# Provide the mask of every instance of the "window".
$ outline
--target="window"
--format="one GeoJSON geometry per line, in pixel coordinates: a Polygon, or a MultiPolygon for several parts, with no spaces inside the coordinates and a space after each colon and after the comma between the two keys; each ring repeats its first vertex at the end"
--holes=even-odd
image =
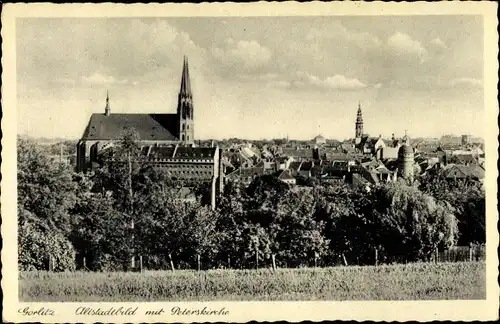
{"type": "Polygon", "coordinates": [[[187,139],[189,142],[189,136],[188,134],[187,139]]]}
{"type": "Polygon", "coordinates": [[[187,130],[189,130],[189,125],[187,125],[187,130]]]}
{"type": "Polygon", "coordinates": [[[183,133],[182,137],[182,141],[186,140],[185,139],[185,135],[183,133]]]}
{"type": "Polygon", "coordinates": [[[186,127],[186,125],[184,124],[182,124],[182,131],[184,131],[186,127]]]}

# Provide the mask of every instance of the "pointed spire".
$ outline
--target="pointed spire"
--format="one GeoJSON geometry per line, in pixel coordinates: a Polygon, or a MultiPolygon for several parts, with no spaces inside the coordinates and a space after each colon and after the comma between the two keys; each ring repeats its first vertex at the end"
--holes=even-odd
{"type": "Polygon", "coordinates": [[[360,102],[358,102],[358,108],[355,126],[355,138],[360,139],[363,135],[363,121],[361,107],[360,102]]]}
{"type": "Polygon", "coordinates": [[[358,103],[357,119],[357,122],[362,122],[362,112],[360,103],[358,103]]]}
{"type": "Polygon", "coordinates": [[[105,115],[108,116],[110,115],[110,111],[109,98],[109,92],[107,89],[106,102],[105,111],[105,115]]]}
{"type": "Polygon", "coordinates": [[[191,89],[189,73],[187,56],[184,56],[183,68],[182,75],[181,83],[180,94],[187,95],[191,95],[191,89]]]}

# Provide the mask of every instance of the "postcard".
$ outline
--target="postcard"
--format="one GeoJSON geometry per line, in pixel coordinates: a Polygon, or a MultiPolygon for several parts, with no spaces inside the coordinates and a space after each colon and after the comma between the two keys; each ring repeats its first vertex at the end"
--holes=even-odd
{"type": "Polygon", "coordinates": [[[164,4],[5,4],[2,13],[2,178],[1,182],[3,319],[8,322],[149,322],[210,322],[364,320],[383,321],[498,320],[497,141],[498,34],[495,2],[319,2],[164,4]]]}

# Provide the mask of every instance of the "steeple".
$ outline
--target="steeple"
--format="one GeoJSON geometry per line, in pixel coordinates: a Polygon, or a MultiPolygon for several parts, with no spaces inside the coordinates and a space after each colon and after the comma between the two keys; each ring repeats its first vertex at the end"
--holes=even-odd
{"type": "Polygon", "coordinates": [[[358,108],[356,121],[355,126],[355,138],[361,138],[363,134],[363,123],[362,112],[360,103],[358,103],[358,108]]]}
{"type": "Polygon", "coordinates": [[[105,116],[109,116],[110,114],[109,96],[109,92],[107,91],[106,101],[105,112],[105,116]]]}
{"type": "Polygon", "coordinates": [[[178,121],[178,139],[184,144],[194,144],[194,130],[193,107],[193,103],[187,57],[185,55],[184,57],[180,90],[178,97],[177,115],[178,121]]]}
{"type": "Polygon", "coordinates": [[[358,103],[357,119],[356,122],[361,123],[363,123],[362,112],[360,103],[358,103]]]}
{"type": "Polygon", "coordinates": [[[184,56],[183,68],[182,73],[181,83],[180,94],[190,96],[192,96],[191,89],[189,73],[188,64],[188,60],[186,56],[184,56]]]}

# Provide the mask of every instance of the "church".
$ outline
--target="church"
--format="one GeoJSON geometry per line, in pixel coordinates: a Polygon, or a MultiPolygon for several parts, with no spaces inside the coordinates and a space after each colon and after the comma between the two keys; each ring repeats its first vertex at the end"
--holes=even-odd
{"type": "Polygon", "coordinates": [[[195,147],[194,142],[195,138],[194,131],[195,126],[193,98],[190,81],[188,61],[184,56],[180,89],[178,96],[176,113],[127,113],[113,114],[108,95],[103,113],[96,113],[92,114],[82,136],[77,145],[77,171],[84,172],[91,169],[98,162],[102,152],[120,141],[125,130],[132,129],[138,134],[141,150],[152,167],[165,169],[173,180],[186,180],[198,182],[207,182],[210,186],[212,208],[214,208],[216,198],[223,188],[223,170],[221,164],[219,147],[195,147]]]}

